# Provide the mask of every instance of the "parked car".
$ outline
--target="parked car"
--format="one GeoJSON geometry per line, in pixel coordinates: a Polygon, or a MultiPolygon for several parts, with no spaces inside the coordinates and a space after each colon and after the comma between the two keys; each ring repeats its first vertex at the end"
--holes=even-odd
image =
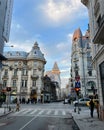
{"type": "Polygon", "coordinates": [[[64,99],[64,104],[68,104],[69,103],[69,99],[65,98],[67,99],[64,99]]]}
{"type": "Polygon", "coordinates": [[[73,102],[74,106],[77,106],[78,104],[83,106],[87,106],[87,102],[90,101],[90,98],[89,98],[83,97],[85,98],[81,98],[77,100],[76,100],[73,102]]]}
{"type": "MultiPolygon", "coordinates": [[[[97,102],[99,103],[99,100],[97,99],[93,99],[93,101],[96,108],[97,102]]],[[[86,104],[89,108],[90,104],[89,105],[90,101],[89,101],[88,100],[86,104]]]]}

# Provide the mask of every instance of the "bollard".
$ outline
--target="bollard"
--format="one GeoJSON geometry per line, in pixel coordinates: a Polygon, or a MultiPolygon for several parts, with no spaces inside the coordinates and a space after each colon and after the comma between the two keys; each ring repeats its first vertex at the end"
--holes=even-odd
{"type": "Polygon", "coordinates": [[[11,111],[11,107],[9,105],[9,113],[11,111]]]}
{"type": "Polygon", "coordinates": [[[4,115],[6,112],[6,107],[4,107],[4,115]]]}
{"type": "Polygon", "coordinates": [[[76,112],[76,107],[74,107],[74,112],[76,112]]]}

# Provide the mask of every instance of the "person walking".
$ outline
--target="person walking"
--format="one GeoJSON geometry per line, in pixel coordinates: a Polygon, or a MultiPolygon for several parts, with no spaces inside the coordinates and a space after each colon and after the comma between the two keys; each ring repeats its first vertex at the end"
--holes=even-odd
{"type": "Polygon", "coordinates": [[[20,109],[20,105],[18,101],[16,104],[16,111],[19,111],[20,109]]]}
{"type": "Polygon", "coordinates": [[[93,119],[94,106],[93,97],[90,101],[89,106],[90,104],[90,114],[93,119]]]}
{"type": "Polygon", "coordinates": [[[99,117],[99,101],[97,101],[96,104],[96,108],[98,119],[99,117]]]}

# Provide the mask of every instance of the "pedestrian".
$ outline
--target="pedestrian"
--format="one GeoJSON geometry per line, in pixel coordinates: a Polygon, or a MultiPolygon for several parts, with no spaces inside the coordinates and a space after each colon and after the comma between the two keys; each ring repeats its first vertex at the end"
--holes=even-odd
{"type": "Polygon", "coordinates": [[[17,102],[16,107],[16,111],[19,111],[20,110],[20,106],[19,102],[17,102]]]}
{"type": "Polygon", "coordinates": [[[93,119],[94,106],[94,104],[93,99],[91,99],[89,104],[90,106],[90,114],[93,119]]]}
{"type": "Polygon", "coordinates": [[[96,104],[96,108],[98,119],[99,117],[99,101],[97,101],[96,104]]]}

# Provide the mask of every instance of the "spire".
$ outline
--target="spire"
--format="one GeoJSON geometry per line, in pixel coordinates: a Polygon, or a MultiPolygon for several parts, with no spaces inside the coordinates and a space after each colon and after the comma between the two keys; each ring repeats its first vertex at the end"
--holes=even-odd
{"type": "Polygon", "coordinates": [[[78,39],[82,37],[82,33],[79,27],[77,30],[76,29],[73,35],[73,40],[74,40],[78,39]]]}
{"type": "Polygon", "coordinates": [[[58,67],[57,62],[55,62],[53,67],[52,72],[55,73],[59,74],[60,72],[60,71],[58,67]]]}

